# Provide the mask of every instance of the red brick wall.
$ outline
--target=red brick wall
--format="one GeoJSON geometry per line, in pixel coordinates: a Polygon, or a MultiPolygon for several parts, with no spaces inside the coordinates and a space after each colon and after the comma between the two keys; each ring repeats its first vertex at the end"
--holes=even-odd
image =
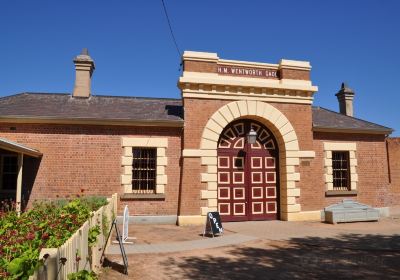
{"type": "Polygon", "coordinates": [[[201,158],[183,158],[182,181],[182,186],[180,208],[180,215],[200,215],[200,207],[206,206],[206,201],[202,200],[201,201],[200,192],[201,189],[206,189],[206,184],[201,182],[200,174],[205,171],[201,165],[201,158]]]}
{"type": "Polygon", "coordinates": [[[283,79],[287,79],[304,80],[310,80],[310,71],[304,70],[285,69],[281,69],[280,74],[280,78],[283,79]]]}
{"type": "MultiPolygon", "coordinates": [[[[131,215],[176,215],[179,210],[181,215],[200,215],[200,207],[206,206],[206,201],[200,199],[200,190],[205,189],[207,184],[200,182],[200,173],[206,171],[199,158],[185,158],[180,161],[181,149],[181,128],[122,127],[114,126],[22,124],[0,124],[0,136],[40,150],[44,154],[42,160],[25,159],[23,183],[26,190],[31,188],[30,202],[36,199],[74,196],[84,189],[84,194],[101,195],[109,196],[116,192],[122,194],[121,177],[122,172],[121,163],[122,150],[121,143],[121,136],[144,137],[152,136],[169,138],[169,146],[167,150],[168,164],[166,171],[168,178],[165,201],[120,201],[120,210],[127,203],[130,207],[131,215]],[[11,126],[17,127],[16,131],[10,130],[11,126]],[[180,169],[180,163],[184,168],[180,169]]],[[[357,186],[358,194],[354,199],[377,207],[398,204],[400,197],[400,139],[388,139],[388,146],[391,177],[391,184],[389,184],[387,151],[384,137],[376,135],[320,133],[312,133],[311,106],[277,103],[269,103],[285,114],[296,130],[301,150],[315,150],[317,156],[308,163],[303,161],[298,168],[302,179],[298,184],[301,190],[300,202],[303,211],[317,210],[343,199],[343,197],[325,197],[323,141],[339,141],[357,142],[357,170],[359,181],[357,186]]],[[[183,145],[185,149],[199,149],[201,134],[210,116],[221,107],[231,101],[185,98],[185,127],[183,145]]]]}
{"type": "MultiPolygon", "coordinates": [[[[168,184],[165,189],[166,201],[120,201],[120,210],[127,203],[130,207],[130,215],[148,214],[155,215],[177,215],[179,184],[179,163],[181,152],[181,128],[141,127],[104,126],[88,125],[0,124],[0,136],[37,149],[43,153],[31,191],[29,202],[37,199],[73,196],[81,193],[82,188],[87,195],[98,195],[109,196],[114,193],[122,194],[121,177],[122,172],[121,161],[123,150],[121,146],[121,136],[144,137],[152,136],[157,137],[167,137],[169,142],[167,150],[168,164],[166,171],[168,178],[168,184]],[[17,130],[9,130],[12,125],[17,130]]],[[[31,169],[35,166],[35,160],[27,162],[25,169],[31,169]]],[[[24,189],[29,188],[30,180],[25,174],[24,189]]],[[[32,173],[32,170],[23,172],[32,173]]]]}
{"type": "Polygon", "coordinates": [[[390,192],[392,195],[392,200],[391,205],[400,205],[400,137],[397,138],[388,138],[387,143],[390,172],[390,192]]]}
{"type": "Polygon", "coordinates": [[[385,141],[385,137],[381,135],[349,134],[328,133],[314,132],[314,149],[316,153],[316,157],[311,162],[309,168],[304,168],[301,173],[301,194],[300,198],[302,211],[315,210],[319,210],[326,206],[340,201],[347,196],[326,197],[325,192],[326,188],[324,178],[324,160],[323,142],[329,141],[340,142],[355,142],[357,146],[356,156],[358,163],[356,170],[358,177],[357,189],[358,193],[356,196],[350,196],[346,197],[377,207],[390,206],[392,196],[389,190],[389,186],[387,156],[385,141]]]}
{"type": "Polygon", "coordinates": [[[216,73],[217,71],[217,63],[215,62],[210,62],[192,61],[184,61],[184,71],[197,72],[203,72],[203,73],[207,72],[212,73],[216,73]]]}

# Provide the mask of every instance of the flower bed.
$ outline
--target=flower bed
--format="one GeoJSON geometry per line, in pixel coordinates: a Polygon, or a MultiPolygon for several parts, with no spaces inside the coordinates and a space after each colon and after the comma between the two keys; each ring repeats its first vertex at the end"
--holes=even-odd
{"type": "Polygon", "coordinates": [[[108,203],[106,198],[98,197],[89,197],[70,200],[62,200],[51,202],[46,202],[36,203],[31,210],[27,211],[18,216],[15,211],[0,212],[0,279],[27,279],[43,264],[43,260],[39,260],[39,255],[42,248],[57,248],[61,246],[91,217],[91,213],[108,203]]]}

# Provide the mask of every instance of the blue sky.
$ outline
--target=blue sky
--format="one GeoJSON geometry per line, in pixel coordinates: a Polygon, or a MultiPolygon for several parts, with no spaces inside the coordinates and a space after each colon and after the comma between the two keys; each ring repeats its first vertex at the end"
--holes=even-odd
{"type": "MultiPolygon", "coordinates": [[[[364,119],[394,128],[394,136],[400,136],[400,92],[398,84],[400,80],[400,1],[347,0],[323,1],[213,1],[209,0],[195,1],[165,0],[176,38],[181,51],[186,50],[217,52],[220,58],[278,63],[281,58],[311,61],[313,83],[319,87],[313,104],[337,111],[338,107],[335,95],[342,81],[346,81],[355,91],[355,116],[364,119]]],[[[73,57],[79,53],[83,47],[87,47],[96,64],[92,87],[94,94],[180,98],[180,94],[176,85],[179,75],[179,57],[171,38],[160,0],[136,1],[40,1],[10,1],[2,0],[0,4],[0,96],[8,95],[26,91],[41,92],[71,92],[74,81],[73,57]]]]}

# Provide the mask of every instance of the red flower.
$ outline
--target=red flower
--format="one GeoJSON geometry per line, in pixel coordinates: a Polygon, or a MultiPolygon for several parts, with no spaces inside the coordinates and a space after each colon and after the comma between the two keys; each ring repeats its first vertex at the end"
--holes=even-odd
{"type": "Polygon", "coordinates": [[[35,234],[31,232],[26,235],[26,239],[31,240],[33,240],[35,238],[35,234]]]}
{"type": "Polygon", "coordinates": [[[42,236],[42,240],[45,240],[49,238],[49,234],[48,233],[44,233],[42,236]]]}

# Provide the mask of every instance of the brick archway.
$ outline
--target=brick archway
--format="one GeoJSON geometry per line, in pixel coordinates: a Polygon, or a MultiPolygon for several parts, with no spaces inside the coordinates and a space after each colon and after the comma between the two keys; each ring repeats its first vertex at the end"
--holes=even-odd
{"type": "Polygon", "coordinates": [[[279,158],[280,166],[280,179],[281,183],[280,190],[280,219],[285,220],[291,220],[291,216],[298,214],[301,210],[297,200],[300,195],[300,189],[296,187],[296,183],[300,180],[300,174],[296,172],[296,168],[299,164],[299,149],[298,138],[294,129],[290,122],[284,114],[270,104],[259,101],[234,101],[222,107],[215,112],[208,121],[203,131],[200,147],[202,154],[202,165],[207,166],[207,172],[201,174],[202,182],[207,183],[207,189],[202,191],[201,198],[207,200],[207,207],[202,207],[201,214],[204,215],[209,211],[217,211],[217,161],[216,157],[218,142],[221,133],[226,126],[233,121],[241,118],[254,119],[266,125],[274,134],[278,143],[280,153],[279,158]]]}

